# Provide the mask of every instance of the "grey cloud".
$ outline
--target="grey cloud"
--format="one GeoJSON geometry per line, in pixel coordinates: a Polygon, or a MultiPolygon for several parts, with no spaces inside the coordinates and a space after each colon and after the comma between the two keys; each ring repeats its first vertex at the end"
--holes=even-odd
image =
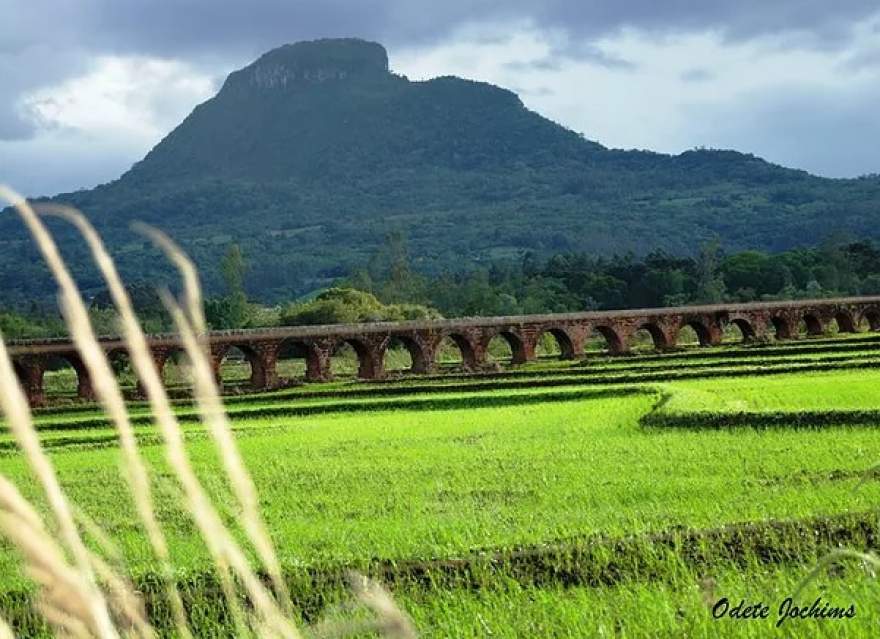
{"type": "Polygon", "coordinates": [[[742,40],[784,32],[802,32],[810,37],[802,43],[824,48],[843,45],[851,38],[853,24],[879,12],[877,4],[871,0],[851,0],[833,3],[822,0],[740,0],[733,2],[722,0],[708,0],[697,3],[687,0],[620,2],[594,2],[571,3],[560,0],[540,4],[538,22],[550,24],[578,33],[593,35],[627,27],[662,33],[679,33],[692,31],[717,30],[730,40],[742,40]]]}
{"type": "Polygon", "coordinates": [[[36,126],[23,115],[15,103],[0,103],[0,140],[18,140],[30,138],[36,132],[36,126]]]}
{"type": "Polygon", "coordinates": [[[2,81],[0,88],[0,140],[14,140],[28,138],[38,130],[38,124],[34,119],[32,113],[21,104],[22,96],[26,91],[60,81],[72,74],[82,71],[85,66],[85,59],[81,52],[37,46],[20,48],[9,47],[6,51],[0,50],[0,77],[2,81]]]}
{"type": "Polygon", "coordinates": [[[549,57],[544,57],[538,59],[527,61],[515,61],[507,62],[502,65],[507,70],[516,72],[523,71],[533,70],[556,71],[562,68],[562,62],[557,59],[555,60],[549,57]]]}
{"type": "Polygon", "coordinates": [[[796,30],[815,46],[839,46],[848,39],[854,23],[878,11],[876,0],[851,0],[832,4],[824,0],[707,0],[697,3],[687,0],[635,0],[627,3],[616,0],[507,0],[447,0],[443,2],[404,0],[325,0],[321,2],[286,0],[252,0],[248,2],[218,2],[214,0],[190,0],[185,3],[160,3],[149,0],[95,0],[60,3],[54,0],[6,0],[0,28],[0,75],[4,80],[5,130],[21,134],[23,122],[10,124],[9,106],[23,91],[47,84],[70,68],[70,55],[127,54],[182,58],[211,72],[243,65],[274,46],[302,39],[353,35],[381,41],[390,47],[428,47],[449,37],[460,26],[482,22],[524,21],[562,33],[561,43],[552,55],[584,60],[611,68],[626,69],[632,63],[604,55],[592,42],[597,38],[630,27],[660,34],[715,29],[729,38],[740,39],[796,30]]]}
{"type": "Polygon", "coordinates": [[[663,32],[717,29],[730,38],[743,39],[783,31],[799,30],[812,34],[818,45],[846,41],[853,23],[879,10],[875,0],[851,0],[832,4],[824,0],[708,0],[698,3],[686,0],[620,2],[616,0],[545,0],[539,3],[528,0],[449,0],[445,2],[415,2],[411,0],[326,0],[319,3],[285,0],[255,0],[245,3],[194,0],[184,3],[158,3],[145,0],[97,0],[75,4],[41,0],[12,0],[8,13],[18,17],[0,31],[0,42],[29,33],[32,43],[50,41],[99,50],[173,56],[187,55],[228,56],[254,55],[270,47],[298,39],[342,35],[357,35],[400,46],[428,44],[446,36],[459,25],[481,21],[532,20],[536,26],[563,30],[576,38],[593,38],[627,27],[663,32]]]}
{"type": "MultiPolygon", "coordinates": [[[[66,137],[63,131],[56,130],[48,134],[42,133],[39,141],[0,141],[0,182],[10,185],[23,194],[33,197],[56,194],[94,186],[101,182],[113,179],[132,164],[131,149],[106,144],[100,141],[88,140],[73,136],[66,137]]],[[[143,154],[147,149],[136,149],[136,157],[143,154]]]]}
{"type": "Polygon", "coordinates": [[[586,62],[611,69],[632,70],[637,66],[630,61],[608,54],[592,43],[574,39],[561,44],[557,44],[551,49],[550,58],[566,58],[582,62],[586,62]]]}
{"type": "Polygon", "coordinates": [[[551,96],[556,93],[548,87],[542,86],[533,88],[529,88],[516,86],[513,86],[509,88],[518,95],[523,96],[542,97],[551,96]]]}
{"type": "MultiPolygon", "coordinates": [[[[527,24],[553,33],[557,46],[551,56],[583,60],[624,71],[633,63],[603,55],[594,45],[599,38],[632,28],[658,36],[715,30],[728,40],[745,40],[769,35],[791,47],[842,48],[850,42],[853,25],[878,11],[876,0],[735,0],[663,0],[541,0],[446,0],[442,2],[410,0],[341,0],[252,0],[245,2],[198,0],[176,3],[147,0],[4,0],[0,34],[0,138],[17,139],[34,134],[34,126],[18,107],[22,95],[35,88],[54,84],[83,71],[88,60],[98,55],[143,55],[181,59],[209,74],[245,65],[272,47],[297,40],[339,36],[357,36],[380,41],[392,50],[427,48],[447,40],[460,28],[476,23],[527,24]]],[[[7,161],[13,148],[24,154],[20,144],[5,143],[7,161]]],[[[751,137],[731,144],[749,150],[751,137]]],[[[548,59],[534,63],[549,68],[555,61],[548,59]]]]}
{"type": "Polygon", "coordinates": [[[880,87],[863,90],[832,94],[819,90],[808,90],[795,86],[779,86],[770,94],[762,93],[745,95],[724,104],[692,104],[687,106],[686,114],[693,125],[685,146],[705,145],[710,147],[743,149],[773,162],[830,177],[849,177],[880,171],[880,147],[875,143],[880,137],[880,121],[876,116],[876,106],[880,101],[880,87]]]}
{"type": "Polygon", "coordinates": [[[610,69],[623,70],[632,70],[636,68],[635,64],[627,60],[608,55],[599,49],[594,47],[578,46],[575,50],[567,47],[553,48],[548,56],[528,61],[515,61],[504,63],[505,68],[512,71],[536,70],[541,71],[557,71],[563,67],[566,60],[584,62],[610,69]]]}
{"type": "Polygon", "coordinates": [[[603,55],[593,43],[596,39],[628,27],[661,34],[715,29],[728,38],[741,39],[795,30],[801,33],[798,46],[840,46],[847,41],[854,23],[878,11],[876,0],[850,0],[831,4],[825,0],[706,0],[696,3],[691,0],[633,0],[543,0],[447,0],[443,2],[404,0],[325,0],[319,3],[291,0],[252,0],[248,2],[218,2],[214,0],[190,0],[184,3],[161,3],[148,0],[95,0],[60,3],[54,0],[5,0],[4,20],[0,21],[0,72],[5,58],[22,59],[31,78],[16,91],[44,84],[49,76],[56,75],[53,64],[44,59],[46,48],[62,56],[71,51],[95,54],[134,54],[179,58],[211,70],[243,65],[272,47],[297,40],[336,36],[357,36],[378,40],[392,48],[428,47],[448,38],[459,26],[483,22],[527,21],[540,29],[550,29],[562,33],[561,44],[555,54],[622,69],[631,63],[603,55]]]}
{"type": "Polygon", "coordinates": [[[711,80],[714,76],[713,72],[708,69],[702,68],[692,68],[682,73],[680,77],[682,81],[690,83],[696,83],[705,82],[711,80]]]}
{"type": "Polygon", "coordinates": [[[871,69],[880,71],[880,49],[858,52],[850,56],[841,66],[844,71],[849,71],[856,72],[868,69],[871,69]]]}

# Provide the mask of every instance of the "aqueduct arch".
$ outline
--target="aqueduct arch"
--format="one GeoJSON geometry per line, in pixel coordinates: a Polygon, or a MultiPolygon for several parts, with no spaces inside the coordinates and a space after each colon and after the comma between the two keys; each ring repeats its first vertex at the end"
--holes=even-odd
{"type": "Polygon", "coordinates": [[[462,365],[466,370],[474,370],[477,366],[476,348],[470,339],[461,333],[455,332],[449,332],[440,335],[434,345],[433,349],[435,360],[440,356],[441,347],[444,341],[450,342],[456,346],[460,354],[462,365]]]}
{"type": "Polygon", "coordinates": [[[520,364],[524,363],[530,358],[527,356],[525,342],[523,338],[514,331],[510,329],[502,329],[495,331],[488,331],[484,337],[483,350],[484,354],[488,353],[489,346],[493,339],[499,337],[503,339],[510,348],[511,354],[511,364],[520,364]]]}
{"type": "Polygon", "coordinates": [[[355,337],[343,337],[336,340],[331,351],[331,355],[335,355],[347,345],[351,347],[357,358],[358,364],[357,377],[363,379],[373,379],[381,377],[384,373],[383,364],[380,352],[372,351],[366,341],[355,337]]]}
{"type": "Polygon", "coordinates": [[[574,359],[577,355],[574,341],[567,331],[560,327],[550,327],[541,331],[536,335],[535,344],[537,345],[543,336],[549,334],[554,338],[560,352],[559,359],[574,359]]]}
{"type": "Polygon", "coordinates": [[[775,338],[778,340],[790,339],[794,337],[794,332],[791,321],[787,318],[781,315],[777,315],[770,318],[775,331],[775,338]]]}
{"type": "Polygon", "coordinates": [[[180,364],[187,360],[185,349],[182,347],[166,347],[168,348],[155,349],[152,351],[154,364],[158,375],[165,385],[169,386],[171,381],[170,378],[169,363],[173,365],[177,368],[178,374],[180,371],[180,364]]]}
{"type": "Polygon", "coordinates": [[[741,335],[743,342],[753,341],[758,336],[754,326],[747,319],[740,317],[730,319],[730,324],[737,327],[741,335]]]}
{"type": "MultiPolygon", "coordinates": [[[[278,380],[278,364],[284,360],[299,359],[304,360],[304,378],[308,381],[318,381],[326,379],[329,374],[329,356],[322,352],[314,343],[307,340],[292,338],[287,338],[280,342],[274,352],[270,351],[271,371],[266,373],[278,380]]],[[[289,375],[284,375],[287,382],[294,378],[289,375]]]]}
{"type": "Polygon", "coordinates": [[[818,312],[810,310],[802,314],[801,320],[805,325],[807,336],[818,336],[824,334],[824,326],[822,321],[818,312]]]}
{"type": "Polygon", "coordinates": [[[248,384],[251,388],[257,389],[269,386],[269,378],[266,367],[263,360],[260,356],[255,347],[246,343],[237,342],[227,344],[223,347],[215,350],[213,354],[214,364],[214,371],[217,382],[222,386],[223,382],[222,373],[222,366],[234,349],[238,350],[250,367],[250,374],[248,384]]]}
{"type": "Polygon", "coordinates": [[[16,361],[12,362],[14,372],[19,383],[22,388],[25,388],[28,382],[28,373],[24,366],[16,361]]]}
{"type": "Polygon", "coordinates": [[[640,325],[637,330],[645,330],[651,337],[654,348],[659,351],[669,348],[671,344],[666,334],[656,322],[647,322],[640,325]]]}
{"type": "Polygon", "coordinates": [[[843,310],[839,310],[834,315],[834,319],[837,325],[838,332],[843,333],[853,333],[857,332],[857,326],[851,314],[843,310]]]}
{"type": "Polygon", "coordinates": [[[686,319],[681,324],[676,334],[676,344],[678,344],[679,335],[681,330],[686,327],[690,327],[695,332],[700,346],[707,346],[712,344],[712,337],[709,327],[700,320],[696,319],[686,319]]]}
{"type": "Polygon", "coordinates": [[[880,331],[880,308],[869,308],[862,314],[863,320],[867,322],[868,326],[871,331],[880,331]]]}
{"type": "Polygon", "coordinates": [[[399,345],[406,349],[409,354],[411,362],[411,366],[408,370],[412,373],[425,373],[429,371],[432,363],[429,356],[423,347],[412,337],[405,335],[391,335],[382,347],[382,351],[380,355],[383,362],[383,369],[385,355],[390,351],[393,346],[399,345]]]}
{"type": "MultiPolygon", "coordinates": [[[[825,325],[835,320],[841,331],[858,330],[860,323],[867,321],[872,330],[880,330],[880,296],[871,297],[667,308],[442,320],[428,320],[323,326],[280,327],[234,331],[217,331],[206,334],[216,372],[231,348],[239,348],[251,366],[250,385],[260,389],[272,388],[277,382],[277,356],[288,345],[294,357],[305,357],[308,380],[326,379],[330,371],[330,356],[342,344],[350,344],[357,357],[357,375],[369,379],[383,377],[383,355],[391,339],[399,339],[409,350],[416,372],[432,370],[442,340],[449,340],[459,349],[464,367],[476,369],[484,362],[486,345],[498,335],[510,346],[515,364],[534,359],[536,340],[548,331],[556,338],[563,356],[580,356],[587,334],[602,336],[612,354],[624,352],[633,333],[642,327],[650,333],[656,346],[677,342],[682,325],[692,326],[701,344],[717,344],[725,321],[737,325],[745,338],[764,336],[767,329],[775,329],[777,339],[795,338],[802,317],[813,334],[821,332],[825,325]]],[[[44,402],[45,372],[55,357],[69,363],[77,375],[77,393],[84,398],[93,398],[91,381],[73,342],[61,339],[11,341],[8,345],[9,354],[31,404],[44,402]]],[[[146,337],[157,370],[162,372],[171,353],[183,350],[182,340],[176,335],[155,335],[146,337]]],[[[106,337],[99,340],[106,353],[128,348],[122,338],[106,337]]]]}
{"type": "Polygon", "coordinates": [[[90,401],[96,399],[90,375],[87,368],[77,352],[70,353],[60,353],[54,354],[48,358],[44,365],[43,370],[42,380],[45,381],[45,372],[51,371],[54,364],[63,363],[58,369],[63,369],[65,364],[74,371],[76,378],[76,393],[78,398],[90,401]]]}
{"type": "Polygon", "coordinates": [[[607,349],[610,354],[619,354],[626,351],[627,346],[623,338],[614,327],[604,324],[593,326],[593,331],[599,334],[605,339],[607,349]]]}

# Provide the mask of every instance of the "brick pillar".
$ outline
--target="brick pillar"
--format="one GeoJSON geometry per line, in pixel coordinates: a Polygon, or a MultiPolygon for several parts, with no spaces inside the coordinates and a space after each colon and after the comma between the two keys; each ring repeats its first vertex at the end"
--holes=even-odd
{"type": "Polygon", "coordinates": [[[475,358],[480,365],[485,364],[487,357],[490,342],[497,336],[506,341],[511,349],[511,364],[521,364],[526,362],[535,358],[535,344],[534,339],[530,339],[525,335],[521,335],[508,330],[498,330],[490,328],[484,330],[480,339],[478,339],[474,349],[475,358]]]}
{"type": "MultiPolygon", "coordinates": [[[[435,366],[435,355],[434,344],[431,338],[425,332],[421,332],[411,336],[400,337],[401,341],[407,349],[410,355],[412,362],[410,372],[418,374],[424,374],[433,370],[435,366]]],[[[389,346],[391,340],[388,340],[382,352],[383,365],[385,352],[389,346]]]]}
{"type": "Polygon", "coordinates": [[[66,358],[74,369],[77,375],[77,394],[79,398],[88,401],[94,401],[96,397],[90,375],[87,368],[78,355],[71,355],[66,358]]]}
{"type": "Polygon", "coordinates": [[[707,319],[708,339],[706,346],[718,346],[722,344],[723,340],[723,329],[720,323],[714,320],[707,319]]]}
{"type": "Polygon", "coordinates": [[[513,333],[508,333],[514,337],[509,342],[511,347],[512,355],[511,364],[522,364],[528,361],[532,361],[536,359],[536,355],[535,351],[536,345],[535,336],[528,337],[524,335],[520,336],[513,333]]]}
{"type": "Polygon", "coordinates": [[[589,327],[587,324],[578,324],[568,328],[566,331],[571,343],[572,359],[578,359],[585,357],[585,348],[589,327]]]}
{"type": "Polygon", "coordinates": [[[674,323],[667,318],[662,318],[656,324],[660,332],[660,338],[661,344],[657,348],[657,350],[667,350],[674,347],[676,330],[674,323]]]}
{"type": "Polygon", "coordinates": [[[333,341],[327,338],[323,338],[307,344],[306,365],[306,373],[305,377],[307,381],[317,382],[329,380],[331,377],[331,369],[330,362],[334,345],[333,341]]]}
{"type": "Polygon", "coordinates": [[[607,347],[609,353],[614,355],[627,353],[629,349],[629,333],[628,329],[624,324],[614,323],[606,323],[593,327],[594,332],[605,338],[607,347]]]}
{"type": "Polygon", "coordinates": [[[462,362],[464,370],[475,370],[486,364],[486,353],[480,340],[475,338],[477,331],[473,331],[452,339],[459,347],[462,357],[462,362]]]}
{"type": "Polygon", "coordinates": [[[359,361],[358,377],[364,379],[380,379],[385,376],[384,363],[384,345],[386,341],[385,336],[377,336],[369,335],[357,341],[361,346],[355,346],[359,361]]]}
{"type": "Polygon", "coordinates": [[[418,374],[423,374],[430,373],[435,367],[435,352],[428,346],[424,344],[416,344],[415,351],[411,350],[412,365],[411,372],[418,374]]]}
{"type": "Polygon", "coordinates": [[[473,347],[472,349],[474,357],[474,367],[478,369],[487,365],[488,359],[488,346],[492,336],[487,337],[485,336],[486,330],[478,329],[480,336],[472,341],[473,347]]]}
{"type": "MultiPolygon", "coordinates": [[[[160,380],[164,385],[163,374],[164,368],[170,355],[170,351],[165,348],[151,348],[150,353],[154,368],[160,380]]],[[[142,399],[147,397],[146,390],[139,375],[137,375],[135,391],[135,397],[142,399]]]]}
{"type": "Polygon", "coordinates": [[[419,331],[415,336],[414,340],[417,344],[420,352],[419,363],[413,356],[413,372],[420,374],[428,374],[434,372],[437,367],[437,349],[443,337],[436,334],[432,331],[419,331]]]}
{"type": "Polygon", "coordinates": [[[787,310],[778,313],[771,319],[771,323],[774,327],[774,337],[777,339],[793,339],[797,337],[799,320],[796,310],[787,310]]]}
{"type": "Polygon", "coordinates": [[[211,344],[210,349],[211,367],[218,389],[223,390],[223,384],[221,368],[223,360],[229,348],[229,345],[217,344],[211,344]]]}
{"type": "Polygon", "coordinates": [[[536,353],[538,340],[543,333],[542,327],[534,325],[529,325],[521,328],[518,336],[521,343],[520,348],[518,349],[512,347],[512,355],[513,353],[512,363],[522,363],[535,360],[538,357],[536,353]],[[517,350],[521,351],[520,352],[521,361],[517,361],[517,350]]]}
{"type": "Polygon", "coordinates": [[[46,401],[43,384],[44,383],[45,363],[41,358],[35,357],[24,357],[14,361],[13,365],[25,395],[29,403],[33,407],[37,407],[45,405],[46,401]]]}
{"type": "Polygon", "coordinates": [[[268,389],[276,387],[278,383],[277,370],[277,362],[281,341],[266,342],[259,344],[255,348],[257,362],[251,361],[252,371],[251,383],[254,388],[263,389],[268,389]]]}

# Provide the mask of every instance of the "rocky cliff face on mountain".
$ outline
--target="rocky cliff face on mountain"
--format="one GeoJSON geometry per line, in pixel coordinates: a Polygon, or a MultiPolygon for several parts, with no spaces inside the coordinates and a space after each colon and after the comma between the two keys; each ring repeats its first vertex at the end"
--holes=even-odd
{"type": "MultiPolygon", "coordinates": [[[[113,183],[55,198],[81,207],[101,227],[129,279],[162,282],[171,273],[128,227],[133,220],[144,220],[170,232],[196,257],[210,290],[218,286],[218,260],[230,242],[238,242],[250,264],[247,284],[251,295],[264,299],[287,298],[323,285],[365,261],[390,230],[405,233],[417,267],[427,270],[456,269],[490,260],[515,257],[527,250],[543,253],[570,251],[643,253],[656,248],[692,254],[703,241],[718,237],[727,249],[757,248],[775,250],[815,243],[834,231],[869,237],[880,235],[880,179],[828,180],[774,165],[750,155],[729,151],[690,151],[677,156],[607,149],[527,109],[513,92],[491,85],[448,76],[417,83],[390,71],[382,45],[353,39],[300,42],[270,51],[248,66],[229,75],[218,95],[199,106],[143,159],[113,183]]],[[[54,290],[14,218],[0,220],[0,271],[7,300],[50,295],[54,290]]],[[[61,239],[87,290],[100,284],[68,230],[61,230],[61,239]]]]}
{"type": "Polygon", "coordinates": [[[283,46],[269,52],[247,67],[230,74],[222,89],[226,92],[240,90],[247,93],[254,89],[274,90],[300,88],[329,81],[337,81],[364,77],[381,78],[389,73],[387,52],[381,45],[352,39],[343,39],[329,42],[302,42],[283,46]]]}

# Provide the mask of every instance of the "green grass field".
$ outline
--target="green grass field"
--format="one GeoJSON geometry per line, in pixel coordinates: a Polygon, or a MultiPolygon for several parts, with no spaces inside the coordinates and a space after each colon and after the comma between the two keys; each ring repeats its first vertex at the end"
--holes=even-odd
{"type": "MultiPolygon", "coordinates": [[[[839,545],[865,551],[877,545],[880,486],[871,470],[880,460],[880,340],[876,333],[757,346],[730,345],[618,357],[595,354],[574,363],[547,358],[497,373],[417,376],[398,375],[379,383],[352,382],[352,362],[339,364],[339,381],[229,397],[227,405],[241,450],[260,492],[262,507],[303,619],[310,623],[339,615],[344,570],[354,567],[386,583],[426,637],[591,636],[659,637],[870,636],[880,630],[880,585],[852,563],[822,574],[802,591],[797,604],[822,600],[856,608],[852,619],[790,619],[777,628],[778,609],[820,557],[839,545]],[[711,608],[720,597],[764,601],[770,608],[769,620],[714,619],[711,608]]],[[[157,625],[168,627],[150,556],[119,471],[120,456],[113,431],[94,406],[73,404],[64,371],[50,374],[50,392],[67,401],[37,412],[36,424],[68,493],[116,540],[150,602],[157,625]]],[[[130,407],[147,460],[156,472],[160,520],[168,533],[183,592],[204,636],[229,636],[205,547],[182,507],[147,407],[134,401],[130,407]]],[[[188,399],[176,402],[196,467],[234,529],[238,524],[227,485],[218,479],[218,458],[188,399]]],[[[29,587],[10,548],[0,556],[0,612],[31,634],[42,632],[28,608],[29,587]]],[[[39,504],[40,495],[6,428],[0,429],[0,470],[39,504]]],[[[246,364],[230,362],[223,377],[231,381],[247,379],[246,364]]]]}

